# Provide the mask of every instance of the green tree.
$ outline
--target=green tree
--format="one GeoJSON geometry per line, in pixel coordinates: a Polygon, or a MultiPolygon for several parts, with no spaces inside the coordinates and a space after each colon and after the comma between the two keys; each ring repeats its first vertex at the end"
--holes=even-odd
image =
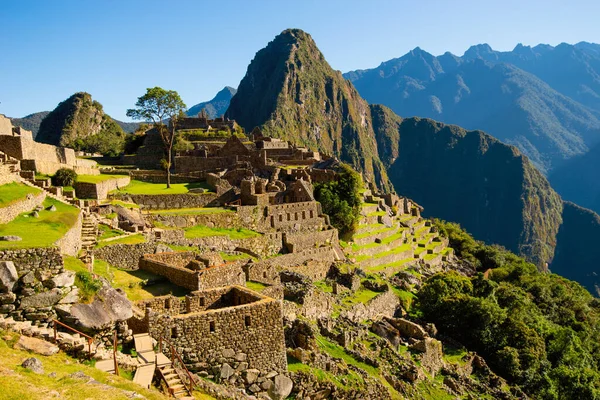
{"type": "Polygon", "coordinates": [[[126,115],[134,119],[150,122],[155,126],[159,133],[165,147],[166,156],[165,167],[167,174],[167,187],[170,189],[173,146],[175,142],[175,133],[178,120],[183,117],[186,106],[176,91],[166,90],[160,87],[148,88],[146,93],[137,100],[135,109],[128,109],[126,115]],[[170,121],[168,125],[164,124],[166,120],[170,121]]]}

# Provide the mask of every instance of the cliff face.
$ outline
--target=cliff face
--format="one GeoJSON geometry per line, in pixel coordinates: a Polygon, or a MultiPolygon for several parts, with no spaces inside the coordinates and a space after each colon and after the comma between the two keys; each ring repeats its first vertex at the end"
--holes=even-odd
{"type": "Polygon", "coordinates": [[[248,131],[258,125],[265,134],[286,139],[298,144],[309,146],[336,156],[352,165],[364,174],[367,180],[372,180],[385,187],[390,187],[385,170],[380,160],[372,124],[369,105],[358,94],[353,85],[344,79],[341,74],[330,67],[308,33],[298,30],[286,30],[256,54],[238,88],[238,92],[232,99],[226,115],[235,120],[248,131]]]}
{"type": "Polygon", "coordinates": [[[379,139],[383,146],[390,148],[398,140],[397,153],[392,152],[390,159],[383,162],[389,166],[388,174],[397,191],[413,199],[423,206],[427,215],[458,222],[478,239],[490,243],[498,243],[515,252],[524,255],[537,264],[542,265],[553,258],[556,236],[561,220],[562,202],[543,176],[516,148],[506,145],[481,131],[467,131],[459,127],[447,125],[427,119],[413,118],[401,120],[397,118],[384,118],[375,125],[386,125],[388,135],[379,139]],[[393,136],[394,123],[398,134],[393,136]]]}
{"type": "Polygon", "coordinates": [[[108,132],[123,132],[121,128],[107,115],[104,112],[101,104],[93,100],[90,94],[84,92],[80,92],[73,95],[61,103],[42,120],[36,139],[39,142],[60,146],[77,148],[81,147],[81,142],[87,138],[96,135],[103,131],[108,132]]]}
{"type": "Polygon", "coordinates": [[[592,211],[578,206],[570,202],[564,202],[563,223],[558,231],[556,252],[554,260],[550,265],[550,271],[580,283],[596,296],[600,296],[600,254],[600,249],[597,244],[600,237],[600,216],[592,211]]]}

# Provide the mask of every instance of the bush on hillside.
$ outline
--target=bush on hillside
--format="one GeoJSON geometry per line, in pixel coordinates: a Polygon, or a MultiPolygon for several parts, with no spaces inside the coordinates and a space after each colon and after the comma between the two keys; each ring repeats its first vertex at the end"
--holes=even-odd
{"type": "Polygon", "coordinates": [[[315,199],[320,202],[324,213],[329,215],[331,224],[338,229],[341,235],[349,234],[355,231],[357,225],[360,217],[361,201],[359,193],[363,186],[361,176],[347,165],[342,164],[341,171],[338,171],[338,179],[331,182],[315,184],[315,199]]]}
{"type": "Polygon", "coordinates": [[[427,280],[417,294],[417,307],[425,320],[435,323],[440,332],[453,338],[484,357],[495,372],[521,386],[525,392],[533,398],[554,400],[563,399],[600,399],[600,303],[578,284],[554,274],[540,273],[534,265],[498,246],[489,246],[476,241],[456,224],[435,221],[437,227],[448,237],[456,253],[475,262],[481,270],[489,271],[487,280],[481,272],[470,278],[451,271],[438,274],[427,280]]]}
{"type": "Polygon", "coordinates": [[[61,168],[56,172],[52,178],[52,184],[55,186],[73,186],[73,185],[77,179],[77,174],[74,170],[66,168],[61,168]]]}

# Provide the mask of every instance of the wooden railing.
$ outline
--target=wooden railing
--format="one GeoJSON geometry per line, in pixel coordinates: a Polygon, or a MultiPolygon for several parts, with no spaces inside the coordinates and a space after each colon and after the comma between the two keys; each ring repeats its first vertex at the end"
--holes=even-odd
{"type": "Polygon", "coordinates": [[[92,337],[81,332],[55,319],[53,320],[54,340],[57,341],[57,324],[78,334],[81,336],[85,337],[87,339],[88,347],[88,358],[92,359],[91,358],[91,345],[93,341],[92,337]]]}
{"type": "MultiPolygon", "coordinates": [[[[186,387],[191,395],[196,382],[191,373],[186,366],[180,356],[176,350],[175,346],[167,340],[160,336],[159,339],[159,352],[163,353],[163,342],[169,346],[171,354],[171,362],[176,372],[177,370],[175,364],[175,359],[177,359],[181,365],[183,370],[185,371],[189,380],[189,387],[186,387]]],[[[182,379],[182,381],[185,385],[185,380],[182,379]]]]}

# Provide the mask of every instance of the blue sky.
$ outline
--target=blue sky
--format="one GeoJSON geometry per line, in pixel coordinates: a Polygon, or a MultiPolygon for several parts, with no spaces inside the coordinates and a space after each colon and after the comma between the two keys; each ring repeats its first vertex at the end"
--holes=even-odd
{"type": "Polygon", "coordinates": [[[286,28],[300,28],[310,33],[333,68],[343,71],[377,66],[381,62],[401,55],[418,46],[436,55],[449,51],[461,56],[471,44],[488,43],[496,50],[510,50],[517,44],[600,42],[600,1],[512,0],[418,0],[404,1],[248,0],[191,1],[117,0],[0,0],[0,113],[13,117],[20,117],[34,112],[53,109],[58,103],[77,91],[86,91],[103,104],[105,111],[115,118],[126,120],[125,112],[148,87],[159,86],[178,91],[188,106],[210,99],[225,85],[237,87],[255,53],[286,28]]]}

